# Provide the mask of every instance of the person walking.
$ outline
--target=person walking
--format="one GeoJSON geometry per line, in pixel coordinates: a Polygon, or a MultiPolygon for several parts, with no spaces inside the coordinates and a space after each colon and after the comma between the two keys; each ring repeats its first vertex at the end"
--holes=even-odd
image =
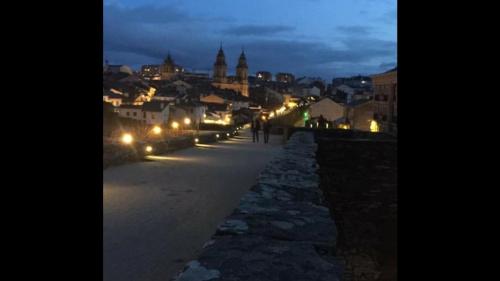
{"type": "Polygon", "coordinates": [[[326,126],[326,119],[322,116],[324,115],[320,115],[318,121],[319,128],[325,128],[326,126]]]}
{"type": "Polygon", "coordinates": [[[264,142],[265,143],[267,144],[269,141],[269,135],[271,126],[269,121],[265,121],[263,125],[264,142]]]}
{"type": "Polygon", "coordinates": [[[253,140],[254,144],[255,142],[259,142],[259,137],[260,123],[258,119],[254,119],[253,121],[252,119],[251,127],[253,140]]]}

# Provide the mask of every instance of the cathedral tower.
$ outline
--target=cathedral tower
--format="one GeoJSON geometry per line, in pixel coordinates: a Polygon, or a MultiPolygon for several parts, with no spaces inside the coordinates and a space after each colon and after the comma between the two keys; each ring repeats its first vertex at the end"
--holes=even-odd
{"type": "Polygon", "coordinates": [[[174,76],[175,74],[175,64],[170,55],[170,53],[168,53],[168,55],[161,67],[161,79],[163,80],[167,80],[174,76]]]}
{"type": "Polygon", "coordinates": [[[246,84],[248,83],[248,66],[247,64],[245,55],[243,49],[242,52],[239,58],[238,64],[236,69],[236,73],[237,77],[239,83],[246,84]]]}
{"type": "Polygon", "coordinates": [[[221,83],[225,83],[226,79],[227,65],[225,61],[225,57],[224,53],[222,49],[222,45],[221,45],[216,58],[216,62],[214,63],[213,78],[214,82],[221,83]]]}

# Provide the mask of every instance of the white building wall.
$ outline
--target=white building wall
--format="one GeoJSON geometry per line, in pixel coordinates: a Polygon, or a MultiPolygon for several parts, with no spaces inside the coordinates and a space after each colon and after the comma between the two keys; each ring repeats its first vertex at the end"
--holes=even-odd
{"type": "Polygon", "coordinates": [[[318,102],[311,105],[309,109],[309,114],[312,118],[316,118],[321,115],[329,121],[333,121],[344,116],[345,109],[342,105],[335,102],[328,98],[325,98],[318,102]]]}
{"type": "Polygon", "coordinates": [[[157,125],[168,124],[169,111],[169,107],[168,106],[161,112],[152,112],[148,111],[142,113],[144,114],[145,113],[146,118],[144,119],[146,120],[146,124],[151,125],[157,125]]]}
{"type": "Polygon", "coordinates": [[[128,118],[138,120],[144,120],[143,118],[142,109],[126,108],[119,108],[118,111],[119,116],[124,118],[128,118]]]}

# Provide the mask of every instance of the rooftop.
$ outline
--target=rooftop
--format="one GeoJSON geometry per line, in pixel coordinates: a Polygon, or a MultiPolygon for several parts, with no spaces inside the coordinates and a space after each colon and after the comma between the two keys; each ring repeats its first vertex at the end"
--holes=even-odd
{"type": "Polygon", "coordinates": [[[167,105],[167,103],[166,102],[154,101],[150,101],[152,102],[147,102],[143,103],[142,107],[143,111],[152,112],[162,112],[167,105]]]}

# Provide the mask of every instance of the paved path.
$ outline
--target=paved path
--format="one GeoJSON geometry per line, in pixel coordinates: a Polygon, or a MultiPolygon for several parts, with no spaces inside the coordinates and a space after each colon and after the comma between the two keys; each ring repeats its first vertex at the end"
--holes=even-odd
{"type": "Polygon", "coordinates": [[[167,155],[154,157],[149,161],[108,168],[104,172],[103,186],[104,206],[104,281],[154,281],[158,280],[167,281],[184,266],[185,262],[195,257],[205,243],[215,231],[218,224],[237,207],[240,198],[256,181],[256,176],[281,148],[282,136],[271,136],[270,144],[263,144],[261,131],[261,143],[253,144],[249,133],[246,129],[239,138],[175,152],[167,155]]]}

